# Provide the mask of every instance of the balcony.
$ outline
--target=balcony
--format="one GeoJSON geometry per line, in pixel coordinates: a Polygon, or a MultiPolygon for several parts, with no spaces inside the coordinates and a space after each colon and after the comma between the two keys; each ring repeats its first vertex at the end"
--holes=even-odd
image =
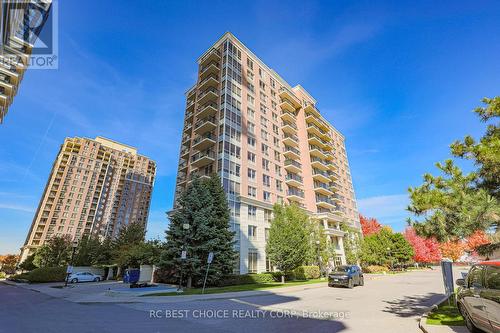
{"type": "Polygon", "coordinates": [[[329,173],[330,178],[333,180],[337,180],[341,177],[340,176],[337,172],[330,170],[329,173]]]}
{"type": "Polygon", "coordinates": [[[288,171],[292,172],[297,173],[301,172],[302,167],[300,163],[294,160],[286,159],[284,162],[284,168],[288,171]]]}
{"type": "Polygon", "coordinates": [[[332,192],[327,184],[321,182],[315,181],[314,184],[314,189],[316,193],[328,196],[331,195],[333,195],[333,192],[332,192]]]}
{"type": "Polygon", "coordinates": [[[324,160],[327,157],[325,153],[320,147],[313,145],[309,145],[310,153],[311,156],[317,157],[324,160]]]}
{"type": "Polygon", "coordinates": [[[314,106],[314,104],[307,102],[306,102],[304,106],[304,110],[306,114],[310,114],[315,116],[317,117],[321,117],[319,110],[314,106]]]}
{"type": "Polygon", "coordinates": [[[282,110],[281,117],[282,120],[285,121],[292,123],[295,123],[296,121],[296,116],[294,111],[284,110],[282,110]]]}
{"type": "Polygon", "coordinates": [[[183,157],[188,154],[189,154],[189,150],[190,152],[189,148],[183,148],[181,151],[181,157],[183,157]]]}
{"type": "Polygon", "coordinates": [[[327,184],[331,182],[330,181],[329,175],[327,172],[319,170],[314,168],[313,171],[313,179],[327,184]]]}
{"type": "Polygon", "coordinates": [[[201,105],[205,104],[209,102],[215,102],[215,104],[218,100],[218,90],[215,88],[208,88],[208,89],[202,92],[198,97],[198,103],[201,105]]]}
{"type": "Polygon", "coordinates": [[[304,197],[304,191],[291,187],[287,190],[287,198],[288,200],[300,202],[304,197]]]}
{"type": "Polygon", "coordinates": [[[216,127],[216,118],[214,117],[209,117],[207,118],[199,119],[195,124],[195,132],[200,135],[202,135],[207,132],[214,130],[216,127]]]}
{"type": "Polygon", "coordinates": [[[206,151],[195,153],[191,158],[191,165],[194,167],[199,168],[205,166],[214,162],[216,157],[216,155],[214,151],[210,150],[206,150],[206,151]]]}
{"type": "Polygon", "coordinates": [[[204,105],[197,110],[197,117],[200,118],[204,118],[208,116],[212,116],[216,114],[217,110],[217,104],[215,103],[209,103],[204,105]]]}
{"type": "Polygon", "coordinates": [[[322,119],[311,114],[306,114],[306,122],[309,124],[313,123],[314,124],[320,128],[325,131],[329,131],[329,127],[322,119]]]}
{"type": "Polygon", "coordinates": [[[299,160],[300,158],[300,151],[294,147],[285,145],[284,150],[283,148],[283,153],[286,158],[294,160],[299,160]]]}
{"type": "Polygon", "coordinates": [[[218,88],[219,82],[217,75],[213,74],[215,75],[210,75],[199,82],[198,88],[201,90],[212,87],[213,88],[218,88]]]}
{"type": "Polygon", "coordinates": [[[283,123],[281,128],[283,132],[288,134],[292,135],[296,134],[298,129],[296,125],[294,123],[284,122],[283,123]]]}
{"type": "Polygon", "coordinates": [[[218,62],[220,59],[220,53],[218,49],[212,48],[204,54],[200,60],[200,64],[202,65],[207,64],[213,62],[218,62]]]}
{"type": "Polygon", "coordinates": [[[334,201],[327,197],[326,196],[316,195],[316,202],[317,206],[324,207],[322,208],[332,209],[336,208],[336,205],[334,201]]]}
{"type": "Polygon", "coordinates": [[[210,147],[216,143],[216,139],[214,134],[210,132],[202,136],[199,136],[193,140],[193,149],[202,151],[205,150],[210,147]]]}
{"type": "Polygon", "coordinates": [[[185,126],[184,131],[185,132],[186,132],[190,133],[192,128],[192,124],[190,122],[185,126]]]}
{"type": "Polygon", "coordinates": [[[308,134],[308,141],[310,145],[315,145],[321,148],[324,148],[326,144],[324,141],[317,136],[312,134],[308,134]]]}
{"type": "Polygon", "coordinates": [[[311,157],[311,166],[313,166],[313,167],[323,171],[328,171],[329,169],[325,161],[320,158],[315,157],[311,157]]]}
{"type": "Polygon", "coordinates": [[[195,101],[193,100],[188,100],[186,106],[186,111],[188,112],[192,112],[194,111],[195,101]]]}
{"type": "Polygon", "coordinates": [[[281,98],[280,104],[279,105],[282,110],[286,112],[294,113],[296,112],[296,108],[294,107],[294,103],[289,100],[290,99],[285,98],[281,98]]]}
{"type": "Polygon", "coordinates": [[[290,146],[298,147],[299,145],[299,141],[297,136],[285,133],[283,137],[283,143],[290,146]]]}
{"type": "Polygon", "coordinates": [[[285,176],[285,181],[287,185],[292,186],[298,187],[303,185],[303,178],[300,176],[296,174],[292,173],[287,173],[286,178],[285,176]]]}
{"type": "Polygon", "coordinates": [[[292,91],[286,87],[281,87],[279,91],[279,95],[282,99],[286,99],[292,106],[295,109],[297,109],[301,107],[301,104],[299,100],[297,99],[292,91]]]}
{"type": "Polygon", "coordinates": [[[200,71],[200,79],[202,80],[204,79],[210,75],[217,75],[219,71],[219,66],[218,62],[214,61],[212,61],[205,65],[201,66],[200,71]]]}

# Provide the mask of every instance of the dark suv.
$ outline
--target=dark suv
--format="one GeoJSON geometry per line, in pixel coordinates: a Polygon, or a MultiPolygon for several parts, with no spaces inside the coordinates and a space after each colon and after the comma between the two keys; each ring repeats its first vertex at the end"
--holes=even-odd
{"type": "Polygon", "coordinates": [[[463,317],[470,332],[481,332],[480,330],[490,333],[496,333],[500,332],[500,260],[489,261],[481,262],[471,267],[465,279],[458,279],[456,282],[460,287],[457,293],[457,306],[463,317]]]}
{"type": "Polygon", "coordinates": [[[338,266],[329,274],[328,284],[330,287],[339,285],[340,286],[347,286],[348,288],[352,288],[356,285],[363,286],[364,282],[363,274],[361,268],[355,265],[344,265],[338,266]]]}

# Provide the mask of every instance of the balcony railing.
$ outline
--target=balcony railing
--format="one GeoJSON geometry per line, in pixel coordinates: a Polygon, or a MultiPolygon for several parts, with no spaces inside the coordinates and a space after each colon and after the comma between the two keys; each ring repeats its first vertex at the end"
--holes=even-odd
{"type": "Polygon", "coordinates": [[[214,151],[210,150],[207,151],[199,152],[193,155],[191,159],[192,163],[196,162],[196,161],[206,157],[213,159],[217,158],[216,157],[216,155],[214,151]]]}
{"type": "Polygon", "coordinates": [[[196,129],[204,124],[208,122],[212,122],[212,123],[216,124],[216,118],[212,116],[212,117],[205,118],[197,120],[195,124],[195,129],[196,129]]]}
{"type": "Polygon", "coordinates": [[[303,177],[300,176],[296,174],[290,173],[288,173],[285,178],[287,180],[294,180],[300,183],[303,183],[303,177]]]}
{"type": "Polygon", "coordinates": [[[298,162],[294,160],[288,159],[287,158],[284,162],[285,167],[286,166],[290,165],[294,166],[298,168],[301,168],[302,167],[301,163],[298,162]]]}
{"type": "Polygon", "coordinates": [[[301,190],[289,189],[287,191],[287,196],[297,196],[301,198],[304,198],[304,191],[301,190]]]}
{"type": "Polygon", "coordinates": [[[300,151],[297,149],[293,147],[289,146],[286,146],[286,144],[283,150],[285,152],[292,152],[298,155],[300,155],[300,151]]]}

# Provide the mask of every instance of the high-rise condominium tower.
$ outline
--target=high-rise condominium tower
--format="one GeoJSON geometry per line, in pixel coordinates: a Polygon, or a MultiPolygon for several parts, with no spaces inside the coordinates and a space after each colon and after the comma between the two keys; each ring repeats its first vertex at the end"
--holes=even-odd
{"type": "Polygon", "coordinates": [[[97,235],[103,237],[114,237],[122,225],[133,223],[142,223],[146,226],[156,169],[155,162],[137,153],[137,149],[99,136],[94,140],[85,138],[66,138],[53,165],[52,170],[22,250],[21,261],[47,240],[54,235],[67,235],[74,240],[80,239],[82,235],[97,235]]]}
{"type": "Polygon", "coordinates": [[[18,87],[29,64],[31,54],[37,36],[40,32],[51,10],[52,0],[0,0],[1,15],[2,19],[0,23],[1,32],[0,47],[0,124],[1,124],[16,93],[18,87]]]}
{"type": "Polygon", "coordinates": [[[175,196],[177,197],[195,175],[203,177],[215,172],[220,175],[231,209],[231,227],[236,233],[236,247],[240,254],[239,263],[235,269],[238,273],[261,272],[272,268],[266,257],[265,248],[274,203],[293,202],[299,205],[324,227],[329,240],[337,250],[331,264],[345,263],[343,244],[344,233],[339,229],[341,221],[359,229],[359,220],[343,135],[332,126],[321,114],[316,106],[316,100],[300,86],[292,87],[257,57],[230,33],[226,33],[207,51],[198,60],[198,82],[188,91],[175,196]]]}

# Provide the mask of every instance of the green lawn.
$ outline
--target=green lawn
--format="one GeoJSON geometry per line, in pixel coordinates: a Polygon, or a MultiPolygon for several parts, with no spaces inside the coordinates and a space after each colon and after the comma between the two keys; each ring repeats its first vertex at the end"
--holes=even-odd
{"type": "MultiPolygon", "coordinates": [[[[263,290],[275,288],[295,286],[300,285],[304,285],[324,282],[325,283],[328,281],[325,279],[322,280],[318,279],[310,279],[312,280],[300,281],[291,281],[284,284],[276,282],[277,283],[264,283],[246,284],[223,287],[205,288],[205,294],[211,294],[232,292],[247,291],[263,290]]],[[[193,288],[191,289],[184,289],[184,292],[180,294],[173,292],[156,293],[152,294],[144,295],[141,297],[158,296],[166,296],[189,295],[195,295],[203,293],[201,288],[193,288]]]]}
{"type": "Polygon", "coordinates": [[[452,299],[450,302],[451,305],[448,305],[448,301],[445,301],[438,305],[438,308],[429,313],[427,320],[427,324],[436,325],[459,326],[464,326],[465,324],[464,320],[455,304],[455,303],[452,299]]]}

